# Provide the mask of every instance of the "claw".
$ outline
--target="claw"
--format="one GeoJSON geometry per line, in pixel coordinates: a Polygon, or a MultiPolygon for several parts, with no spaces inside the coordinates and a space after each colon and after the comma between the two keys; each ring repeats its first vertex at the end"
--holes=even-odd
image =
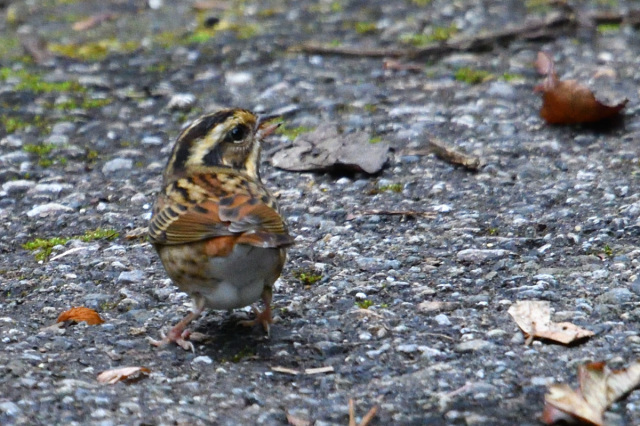
{"type": "Polygon", "coordinates": [[[256,318],[252,320],[244,320],[239,322],[240,325],[250,327],[254,326],[257,324],[261,324],[268,336],[270,336],[270,324],[274,323],[274,321],[271,314],[271,310],[268,304],[263,311],[259,311],[255,306],[252,306],[252,310],[256,316],[256,318]]]}
{"type": "Polygon", "coordinates": [[[190,313],[171,329],[167,335],[161,332],[162,340],[156,340],[149,337],[147,338],[150,343],[156,347],[160,347],[173,342],[185,350],[190,350],[195,353],[195,348],[192,342],[189,341],[190,331],[186,329],[187,325],[201,314],[204,308],[202,303],[196,302],[196,309],[190,313]]]}

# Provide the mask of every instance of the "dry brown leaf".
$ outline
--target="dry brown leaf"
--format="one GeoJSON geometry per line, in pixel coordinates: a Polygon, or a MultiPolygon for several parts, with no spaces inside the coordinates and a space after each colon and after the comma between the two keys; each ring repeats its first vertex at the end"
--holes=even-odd
{"type": "Polygon", "coordinates": [[[571,421],[579,420],[584,423],[600,426],[604,424],[604,413],[609,406],[629,392],[640,385],[640,359],[624,370],[612,370],[603,362],[595,362],[578,366],[579,391],[575,391],[566,384],[557,384],[550,386],[548,392],[545,396],[545,406],[542,417],[543,421],[548,424],[552,424],[560,420],[571,421]]]}
{"type": "Polygon", "coordinates": [[[103,13],[94,15],[82,20],[75,22],[72,27],[74,31],[85,31],[90,29],[106,21],[114,19],[116,15],[112,13],[103,13]]]}
{"type": "Polygon", "coordinates": [[[536,67],[539,73],[546,75],[545,81],[533,89],[537,92],[542,92],[543,100],[540,116],[551,124],[563,124],[592,123],[612,118],[622,110],[628,101],[628,99],[613,105],[608,105],[600,102],[589,88],[575,80],[559,80],[556,74],[552,58],[544,52],[539,52],[536,63],[536,67]]]}
{"type": "Polygon", "coordinates": [[[508,312],[527,336],[536,337],[552,340],[560,343],[567,344],[580,339],[595,335],[590,330],[586,330],[568,322],[556,323],[551,321],[551,314],[550,303],[546,301],[518,301],[509,308],[508,312]]]}
{"type": "Polygon", "coordinates": [[[553,424],[561,420],[568,421],[578,419],[588,424],[597,425],[602,425],[603,419],[603,414],[592,407],[585,401],[583,397],[566,384],[554,384],[549,387],[548,392],[545,396],[545,405],[542,417],[542,421],[547,424],[553,424]]]}
{"type": "Polygon", "coordinates": [[[97,380],[101,383],[114,384],[120,381],[130,379],[134,376],[138,377],[139,374],[149,374],[150,370],[145,367],[122,367],[104,371],[97,376],[97,380]]]}
{"type": "Polygon", "coordinates": [[[75,307],[61,313],[57,319],[57,322],[62,322],[69,321],[80,322],[84,321],[89,325],[98,325],[104,323],[104,321],[96,311],[92,309],[84,307],[75,307]]]}

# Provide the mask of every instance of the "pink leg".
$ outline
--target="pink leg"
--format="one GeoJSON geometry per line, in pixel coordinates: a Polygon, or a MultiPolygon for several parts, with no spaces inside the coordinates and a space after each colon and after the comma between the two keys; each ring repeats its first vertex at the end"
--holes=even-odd
{"type": "Polygon", "coordinates": [[[195,310],[191,312],[171,329],[167,335],[161,340],[156,340],[149,338],[148,339],[152,345],[160,347],[173,342],[186,350],[190,350],[196,352],[193,343],[188,340],[190,332],[185,328],[204,311],[204,300],[194,300],[195,310]]]}
{"type": "Polygon", "coordinates": [[[254,306],[252,306],[252,311],[256,314],[256,318],[254,320],[250,320],[240,321],[239,324],[245,326],[254,326],[257,324],[261,324],[269,337],[270,333],[270,326],[273,322],[272,314],[270,306],[272,298],[272,289],[269,287],[265,288],[262,294],[262,299],[265,305],[264,311],[260,311],[254,306]]]}

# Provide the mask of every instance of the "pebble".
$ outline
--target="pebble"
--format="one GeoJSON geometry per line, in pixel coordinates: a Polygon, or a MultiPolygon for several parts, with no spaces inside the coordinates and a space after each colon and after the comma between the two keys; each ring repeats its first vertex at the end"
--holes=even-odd
{"type": "Polygon", "coordinates": [[[493,81],[490,85],[487,91],[487,95],[494,97],[506,99],[515,99],[516,93],[514,87],[506,82],[500,81],[493,81]]]}
{"type": "Polygon", "coordinates": [[[173,95],[167,104],[167,108],[170,110],[188,111],[195,105],[196,101],[196,96],[190,93],[179,93],[173,95]]]}
{"type": "Polygon", "coordinates": [[[145,273],[140,270],[134,270],[130,271],[124,271],[119,274],[117,281],[120,283],[137,283],[143,281],[145,277],[145,273]]]}
{"type": "Polygon", "coordinates": [[[124,158],[115,158],[105,163],[102,168],[102,173],[106,175],[112,173],[120,171],[129,170],[133,168],[133,160],[124,158]]]}
{"type": "Polygon", "coordinates": [[[27,217],[34,217],[38,216],[42,217],[47,216],[52,213],[59,212],[70,212],[74,210],[72,208],[56,203],[46,203],[48,204],[37,205],[27,212],[27,217]]]}
{"type": "Polygon", "coordinates": [[[240,86],[248,84],[253,81],[253,74],[249,72],[232,72],[230,71],[225,73],[225,79],[227,84],[231,86],[240,86]]]}
{"type": "Polygon", "coordinates": [[[418,345],[414,344],[402,344],[397,346],[397,351],[405,353],[413,353],[418,351],[418,345]]]}
{"type": "Polygon", "coordinates": [[[33,188],[33,192],[42,193],[47,193],[57,195],[64,190],[73,188],[72,185],[68,184],[52,183],[45,184],[38,184],[33,188]]]}
{"type": "Polygon", "coordinates": [[[45,139],[44,143],[51,145],[62,146],[67,145],[69,142],[69,138],[67,135],[61,134],[56,134],[54,133],[45,139]]]}
{"type": "Polygon", "coordinates": [[[391,348],[390,344],[386,343],[385,343],[376,350],[371,350],[366,352],[367,356],[370,358],[374,359],[378,357],[383,353],[387,351],[391,348]]]}
{"type": "Polygon", "coordinates": [[[146,136],[142,138],[141,142],[143,145],[152,146],[159,146],[163,144],[163,139],[157,136],[146,136]]]}
{"type": "Polygon", "coordinates": [[[439,314],[435,316],[434,319],[440,326],[448,326],[453,325],[447,316],[448,315],[443,314],[439,314]]]}
{"type": "Polygon", "coordinates": [[[213,362],[213,360],[208,356],[198,356],[193,359],[192,364],[202,363],[205,364],[212,364],[213,362]]]}
{"type": "Polygon", "coordinates": [[[483,263],[489,261],[493,261],[501,259],[509,255],[510,253],[509,251],[501,249],[466,249],[458,252],[456,256],[458,261],[471,263],[478,264],[483,263]]]}
{"type": "Polygon", "coordinates": [[[492,349],[495,345],[491,342],[480,339],[475,339],[467,341],[455,345],[454,350],[461,353],[474,352],[483,351],[492,349]]]}
{"type": "Polygon", "coordinates": [[[368,257],[361,257],[356,259],[356,263],[361,270],[366,271],[372,272],[385,270],[392,269],[400,269],[401,263],[397,260],[393,260],[383,259],[368,257]]]}
{"type": "Polygon", "coordinates": [[[53,134],[59,135],[68,134],[74,131],[76,127],[74,123],[70,122],[58,122],[53,125],[51,132],[53,134]]]}
{"type": "Polygon", "coordinates": [[[27,191],[35,186],[34,182],[26,180],[17,180],[5,182],[2,186],[2,190],[6,192],[11,195],[27,191]]]}
{"type": "Polygon", "coordinates": [[[640,275],[638,275],[638,277],[631,283],[630,290],[637,295],[640,295],[640,275]]]}
{"type": "Polygon", "coordinates": [[[2,412],[9,416],[15,417],[15,416],[19,415],[22,411],[19,406],[14,403],[10,401],[2,401],[4,402],[0,402],[0,412],[2,412]]]}
{"type": "Polygon", "coordinates": [[[625,288],[614,288],[604,293],[597,297],[598,303],[618,305],[628,302],[632,299],[634,295],[629,289],[625,288]]]}

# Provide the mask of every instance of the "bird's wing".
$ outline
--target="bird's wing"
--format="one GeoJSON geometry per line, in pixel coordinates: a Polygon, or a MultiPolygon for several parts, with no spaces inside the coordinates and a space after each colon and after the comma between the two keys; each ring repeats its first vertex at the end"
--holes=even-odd
{"type": "Polygon", "coordinates": [[[158,244],[172,245],[207,240],[218,237],[231,237],[222,240],[260,247],[280,247],[292,244],[294,240],[289,234],[282,218],[272,206],[267,204],[270,197],[264,188],[254,185],[250,188],[236,177],[236,185],[224,185],[219,175],[200,175],[180,179],[166,187],[158,197],[149,229],[151,243],[158,244]]]}

